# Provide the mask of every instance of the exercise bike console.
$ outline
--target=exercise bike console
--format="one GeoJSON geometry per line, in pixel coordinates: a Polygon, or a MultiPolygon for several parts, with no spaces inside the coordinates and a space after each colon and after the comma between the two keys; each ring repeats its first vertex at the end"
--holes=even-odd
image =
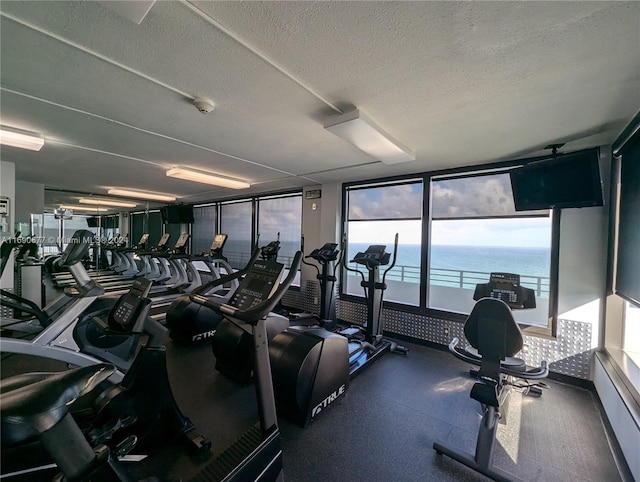
{"type": "Polygon", "coordinates": [[[516,274],[499,272],[494,272],[490,274],[490,279],[489,283],[475,285],[476,286],[473,298],[476,301],[486,297],[502,300],[513,309],[527,309],[536,307],[535,294],[534,290],[521,286],[520,281],[520,275],[516,274]]]}
{"type": "Polygon", "coordinates": [[[234,293],[228,303],[222,303],[204,296],[195,294],[190,294],[190,299],[194,302],[225,314],[234,315],[239,311],[247,311],[257,306],[270,298],[274,293],[278,287],[284,268],[283,264],[271,261],[263,260],[256,260],[240,283],[239,287],[234,293]]]}
{"type": "Polygon", "coordinates": [[[119,298],[109,314],[109,326],[113,331],[131,332],[136,321],[140,316],[141,311],[149,304],[148,296],[153,283],[144,277],[140,277],[135,280],[128,293],[119,298]]]}
{"type": "Polygon", "coordinates": [[[284,265],[276,262],[256,261],[247,275],[240,283],[238,288],[228,303],[231,306],[240,310],[247,310],[255,306],[269,298],[277,288],[284,269],[284,265]]]}

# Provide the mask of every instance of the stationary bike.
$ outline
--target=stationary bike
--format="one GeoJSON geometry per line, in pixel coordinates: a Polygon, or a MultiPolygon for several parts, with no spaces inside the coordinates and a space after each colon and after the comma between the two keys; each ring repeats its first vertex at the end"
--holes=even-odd
{"type": "MultiPolygon", "coordinates": [[[[83,366],[91,367],[103,361],[109,361],[108,380],[100,384],[100,390],[96,390],[79,404],[74,405],[73,417],[83,429],[83,436],[90,440],[92,446],[107,444],[117,452],[130,451],[136,444],[136,450],[153,451],[178,437],[182,439],[193,452],[206,452],[211,448],[211,442],[199,433],[188,418],[183,415],[173,396],[168,378],[165,347],[161,344],[162,334],[147,331],[148,324],[153,324],[149,317],[150,300],[147,296],[152,282],[143,278],[138,278],[128,293],[118,298],[106,318],[93,320],[99,329],[86,333],[86,339],[94,343],[83,346],[85,353],[74,353],[73,357],[67,358],[60,355],[63,350],[53,347],[42,347],[38,355],[83,366]]],[[[22,446],[33,438],[34,432],[27,435],[9,435],[9,443],[4,444],[4,428],[3,424],[3,475],[31,468],[31,448],[22,446]],[[4,451],[14,446],[10,457],[4,451]]],[[[20,387],[35,380],[39,381],[58,376],[51,373],[40,373],[37,377],[30,375],[19,375],[16,382],[13,377],[2,382],[2,392],[20,387]]],[[[34,403],[37,410],[46,410],[53,407],[39,405],[37,399],[34,403]]],[[[9,418],[7,423],[17,422],[21,419],[9,418]]],[[[4,425],[4,403],[3,399],[3,421],[4,425]]],[[[50,456],[56,457],[55,450],[50,456]]],[[[28,417],[41,417],[33,414],[28,417]]]]}
{"type": "Polygon", "coordinates": [[[476,303],[464,325],[464,333],[470,345],[463,348],[455,337],[449,345],[450,352],[458,358],[480,368],[471,372],[478,377],[472,388],[470,396],[481,404],[483,414],[478,433],[475,454],[471,455],[443,442],[434,442],[433,447],[439,454],[443,454],[497,481],[512,481],[519,479],[492,465],[497,429],[500,420],[505,421],[509,395],[514,387],[519,387],[534,395],[540,395],[547,385],[538,380],[548,377],[547,361],[542,361],[540,367],[528,368],[523,360],[514,356],[524,347],[522,333],[512,314],[512,309],[535,308],[535,295],[533,290],[521,286],[519,275],[506,273],[491,273],[490,283],[477,285],[474,295],[476,303]],[[529,380],[536,380],[533,384],[525,382],[529,380]]]}
{"type": "Polygon", "coordinates": [[[11,377],[1,382],[0,408],[1,414],[1,436],[3,450],[38,439],[63,474],[53,479],[60,482],[64,480],[133,481],[121,465],[117,457],[126,453],[128,448],[136,442],[135,437],[128,438],[124,443],[113,451],[103,443],[94,448],[89,443],[71,414],[72,404],[81,397],[90,393],[113,373],[114,368],[106,364],[99,364],[57,373],[32,373],[11,377]]]}

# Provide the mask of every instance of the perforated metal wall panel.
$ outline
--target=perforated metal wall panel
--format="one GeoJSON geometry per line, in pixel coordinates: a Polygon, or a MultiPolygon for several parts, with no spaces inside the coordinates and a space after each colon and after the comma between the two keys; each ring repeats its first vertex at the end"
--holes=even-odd
{"type": "MultiPolygon", "coordinates": [[[[14,316],[14,310],[11,308],[4,306],[0,306],[0,317],[3,318],[13,318],[14,316]]],[[[15,292],[13,288],[5,288],[5,291],[10,292],[15,292]]]]}
{"type": "MultiPolygon", "coordinates": [[[[590,379],[590,360],[592,353],[592,324],[564,319],[559,319],[556,339],[550,339],[524,335],[524,348],[520,355],[528,365],[537,366],[545,359],[553,372],[582,379],[590,379]]],[[[463,324],[449,320],[394,310],[383,309],[384,330],[389,333],[402,335],[447,346],[454,336],[464,341],[463,324]]],[[[338,319],[357,325],[363,325],[366,319],[366,305],[338,299],[336,308],[338,319]]],[[[312,302],[319,292],[319,284],[315,281],[310,281],[298,294],[298,303],[308,311],[316,312],[312,302]]]]}

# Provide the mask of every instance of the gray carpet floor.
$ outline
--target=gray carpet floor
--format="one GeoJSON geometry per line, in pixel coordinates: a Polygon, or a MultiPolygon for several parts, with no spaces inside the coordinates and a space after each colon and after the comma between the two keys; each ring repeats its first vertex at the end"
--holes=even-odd
{"type": "MultiPolygon", "coordinates": [[[[306,482],[339,480],[349,482],[432,481],[472,481],[487,480],[482,476],[432,449],[433,441],[441,440],[470,453],[474,452],[481,406],[469,396],[473,381],[468,372],[470,367],[447,352],[417,345],[405,344],[411,349],[407,356],[387,354],[352,381],[344,397],[338,400],[304,429],[281,419],[285,481],[306,482]]],[[[548,379],[549,388],[538,398],[516,392],[512,395],[506,424],[499,426],[494,461],[495,465],[526,481],[574,481],[609,482],[628,479],[624,465],[619,470],[605,430],[597,397],[592,391],[548,379]]],[[[174,395],[182,410],[213,443],[212,454],[217,454],[258,420],[253,386],[241,387],[219,375],[214,368],[215,361],[208,344],[187,348],[176,347],[168,340],[168,368],[174,395]]],[[[192,459],[177,448],[171,448],[151,458],[135,472],[156,475],[173,480],[186,479],[207,463],[207,459],[192,459]]],[[[2,361],[2,377],[38,368],[31,362],[11,357],[2,361]]]]}
{"type": "MultiPolygon", "coordinates": [[[[468,372],[469,366],[446,352],[416,345],[410,345],[408,357],[389,353],[352,381],[346,395],[304,429],[285,420],[281,421],[286,481],[306,482],[335,480],[348,481],[465,481],[487,480],[482,476],[445,456],[436,454],[432,447],[434,440],[445,441],[470,453],[474,453],[481,406],[469,396],[473,381],[468,372]]],[[[610,481],[623,480],[612,453],[601,417],[597,398],[591,391],[549,380],[550,388],[539,398],[515,392],[511,398],[507,423],[499,426],[494,461],[495,465],[527,481],[610,481]]],[[[180,404],[199,429],[214,440],[214,451],[228,442],[227,435],[256,421],[252,387],[236,388],[228,399],[228,382],[214,372],[211,350],[205,346],[194,349],[169,349],[172,384],[180,404]],[[211,407],[220,403],[226,404],[222,414],[211,407]],[[189,377],[183,376],[189,366],[189,377]]]]}

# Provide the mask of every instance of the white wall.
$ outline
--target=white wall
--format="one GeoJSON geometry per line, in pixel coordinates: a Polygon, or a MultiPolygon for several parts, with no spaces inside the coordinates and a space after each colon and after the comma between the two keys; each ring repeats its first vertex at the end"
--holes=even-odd
{"type": "MultiPolygon", "coordinates": [[[[29,224],[31,219],[30,214],[42,214],[44,211],[44,192],[45,188],[44,184],[15,180],[15,223],[25,223],[29,224]]],[[[33,233],[23,232],[24,235],[33,233]]]]}
{"type": "MultiPolygon", "coordinates": [[[[13,233],[13,229],[15,221],[15,206],[16,202],[15,189],[15,165],[12,163],[0,161],[0,196],[9,197],[10,214],[9,227],[9,231],[0,234],[0,238],[10,237],[13,233]]],[[[9,289],[13,289],[13,280],[14,262],[12,256],[5,267],[5,271],[0,279],[0,288],[9,289]]]]}
{"type": "MultiPolygon", "coordinates": [[[[340,233],[341,203],[341,184],[336,183],[304,187],[303,197],[302,220],[302,234],[305,239],[305,255],[309,254],[312,250],[320,247],[326,243],[334,242],[339,243],[340,233]],[[311,190],[321,190],[321,198],[306,199],[306,193],[311,190]]],[[[316,272],[312,267],[303,264],[301,274],[301,286],[308,280],[315,280],[316,272]]]]}

